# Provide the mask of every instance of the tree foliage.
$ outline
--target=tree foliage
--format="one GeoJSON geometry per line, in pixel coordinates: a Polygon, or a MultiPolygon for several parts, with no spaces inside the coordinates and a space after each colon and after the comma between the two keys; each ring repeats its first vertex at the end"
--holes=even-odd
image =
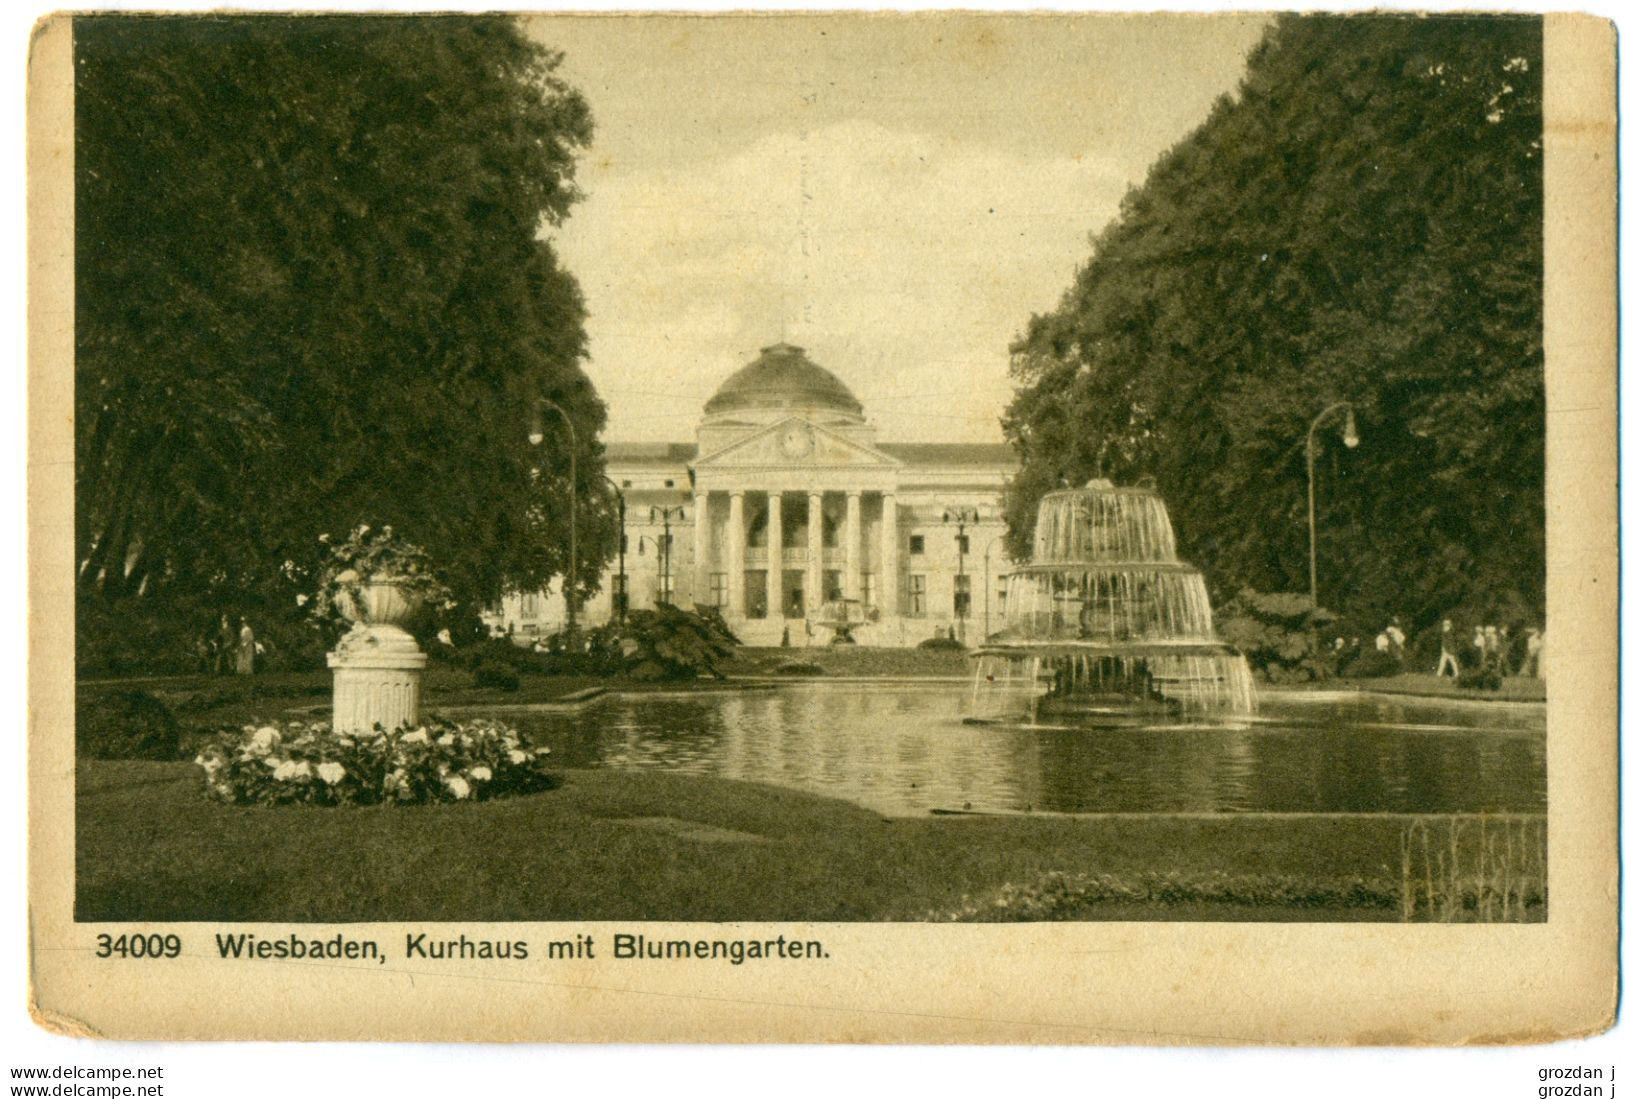
{"type": "Polygon", "coordinates": [[[602,405],[579,366],[585,352],[583,298],[544,237],[577,200],[573,162],[591,135],[587,104],[557,77],[558,55],[526,39],[508,17],[93,16],[76,20],[76,526],[81,602],[158,598],[287,603],[319,551],[318,534],[385,522],[425,549],[460,599],[484,604],[512,585],[540,586],[566,569],[569,435],[552,419],[538,448],[527,441],[532,400],[543,395],[569,411],[577,436],[584,577],[608,551],[612,527],[600,497],[602,405]]]}
{"type": "Polygon", "coordinates": [[[1053,312],[1033,317],[1011,351],[1018,390],[1004,425],[1024,457],[1009,505],[1011,545],[1024,554],[1041,494],[1103,473],[1123,482],[1150,476],[1168,499],[1187,556],[1224,592],[1307,590],[1305,435],[1314,416],[1334,401],[1352,401],[1360,428],[1358,449],[1344,449],[1333,417],[1316,443],[1321,603],[1365,620],[1400,612],[1424,621],[1463,606],[1519,617],[1541,611],[1544,585],[1541,303],[1541,30],[1538,17],[1283,16],[1254,51],[1239,90],[1218,100],[1206,122],[1165,154],[1094,244],[1093,254],[1053,312]]]}

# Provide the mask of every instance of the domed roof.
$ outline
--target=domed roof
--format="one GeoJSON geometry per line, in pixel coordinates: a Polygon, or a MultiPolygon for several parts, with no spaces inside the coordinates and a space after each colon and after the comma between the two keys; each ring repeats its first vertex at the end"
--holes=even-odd
{"type": "Polygon", "coordinates": [[[709,416],[735,411],[778,409],[817,409],[862,416],[862,405],[839,378],[807,358],[802,348],[786,343],[779,343],[763,349],[759,357],[729,377],[704,406],[704,413],[709,416]]]}

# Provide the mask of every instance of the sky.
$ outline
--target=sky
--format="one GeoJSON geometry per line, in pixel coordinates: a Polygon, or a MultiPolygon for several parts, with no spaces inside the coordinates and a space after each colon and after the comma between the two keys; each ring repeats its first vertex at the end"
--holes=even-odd
{"type": "Polygon", "coordinates": [[[580,280],[589,311],[590,375],[609,408],[607,440],[690,441],[705,398],[764,346],[787,339],[847,382],[886,441],[998,441],[1000,413],[1010,396],[1008,347],[1032,314],[1053,308],[1130,186],[1141,181],[1158,155],[1205,119],[1216,97],[1234,88],[1268,18],[1251,16],[847,16],[535,17],[528,31],[565,56],[559,74],[583,92],[594,114],[595,138],[577,170],[586,197],[552,236],[566,266],[580,280]]]}

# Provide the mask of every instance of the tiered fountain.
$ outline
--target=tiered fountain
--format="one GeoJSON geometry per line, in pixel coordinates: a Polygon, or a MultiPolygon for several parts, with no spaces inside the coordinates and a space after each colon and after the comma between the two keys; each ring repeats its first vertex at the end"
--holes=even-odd
{"type": "Polygon", "coordinates": [[[1036,713],[1112,724],[1173,717],[1194,721],[1254,711],[1253,682],[1244,657],[1214,634],[1210,602],[1201,572],[1176,558],[1173,533],[1163,500],[1148,488],[1119,488],[1099,478],[1083,488],[1051,492],[1040,502],[1032,563],[1015,571],[1010,582],[1005,626],[977,654],[977,708],[996,697],[1023,697],[1036,713]],[[1016,688],[1013,692],[989,691],[1001,682],[1016,688]]]}

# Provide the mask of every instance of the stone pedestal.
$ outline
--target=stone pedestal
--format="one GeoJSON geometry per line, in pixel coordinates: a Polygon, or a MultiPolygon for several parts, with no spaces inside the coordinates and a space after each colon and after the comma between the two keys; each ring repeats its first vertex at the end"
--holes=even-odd
{"type": "Polygon", "coordinates": [[[404,725],[412,726],[418,723],[419,681],[427,659],[410,634],[396,625],[358,625],[342,638],[335,651],[328,654],[327,663],[334,673],[333,729],[338,733],[372,733],[377,725],[389,733],[404,725]]]}

